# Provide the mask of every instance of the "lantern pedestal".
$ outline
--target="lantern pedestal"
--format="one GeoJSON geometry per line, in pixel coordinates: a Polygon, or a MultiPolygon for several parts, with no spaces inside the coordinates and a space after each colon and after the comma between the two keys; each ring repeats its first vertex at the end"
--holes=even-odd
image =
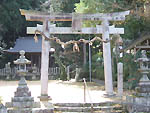
{"type": "Polygon", "coordinates": [[[14,94],[14,96],[11,101],[11,102],[6,103],[6,106],[9,108],[23,109],[28,108],[40,108],[40,103],[38,102],[34,102],[34,98],[32,97],[31,96],[31,92],[30,92],[28,87],[24,76],[22,76],[18,84],[17,90],[14,94]]]}
{"type": "Polygon", "coordinates": [[[130,105],[128,105],[128,110],[131,112],[135,111],[138,112],[148,112],[146,113],[150,112],[150,81],[147,76],[146,74],[144,75],[143,75],[139,82],[138,87],[136,87],[136,93],[130,96],[128,96],[126,97],[127,101],[127,103],[130,103],[130,105]]]}

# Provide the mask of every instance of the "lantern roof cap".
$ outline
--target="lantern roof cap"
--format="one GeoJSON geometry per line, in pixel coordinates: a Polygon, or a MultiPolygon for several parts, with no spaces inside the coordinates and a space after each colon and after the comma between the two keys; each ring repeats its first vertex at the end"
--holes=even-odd
{"type": "Polygon", "coordinates": [[[15,60],[14,63],[15,64],[31,64],[31,60],[30,62],[29,60],[25,58],[25,52],[26,51],[22,50],[18,53],[20,53],[20,55],[19,59],[15,60]]]}

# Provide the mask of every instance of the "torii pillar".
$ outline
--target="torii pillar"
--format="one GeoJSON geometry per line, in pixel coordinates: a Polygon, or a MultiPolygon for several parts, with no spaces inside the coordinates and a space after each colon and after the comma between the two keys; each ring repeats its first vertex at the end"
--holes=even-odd
{"type": "Polygon", "coordinates": [[[109,20],[106,18],[102,20],[102,25],[97,25],[97,30],[101,30],[102,28],[102,38],[104,41],[108,41],[109,42],[105,43],[103,41],[103,51],[104,67],[105,83],[105,87],[106,95],[110,96],[113,95],[114,95],[113,90],[113,85],[112,72],[112,68],[111,53],[111,49],[110,42],[108,40],[110,40],[109,35],[110,35],[110,31],[108,30],[112,30],[113,33],[114,31],[110,28],[109,27],[109,20]]]}
{"type": "MultiPolygon", "coordinates": [[[[49,58],[50,44],[49,44],[50,42],[45,40],[44,36],[42,39],[42,53],[41,57],[42,55],[41,60],[41,96],[39,96],[40,100],[42,101],[51,99],[49,95],[48,97],[48,76],[49,62],[49,58]]],[[[48,20],[44,20],[43,23],[43,32],[46,37],[49,37],[50,36],[49,29],[48,24],[49,26],[49,22],[48,20]]]]}
{"type": "MultiPolygon", "coordinates": [[[[105,88],[106,94],[110,96],[113,95],[113,85],[112,81],[113,83],[112,76],[112,66],[111,55],[111,51],[110,42],[106,42],[108,43],[103,43],[103,53],[104,65],[105,69],[104,67],[105,81],[105,88]]],[[[109,32],[109,21],[107,20],[103,20],[102,23],[102,28],[103,30],[102,37],[104,41],[109,40],[110,40],[109,35],[110,35],[109,32]]]]}
{"type": "MultiPolygon", "coordinates": [[[[41,95],[39,97],[41,101],[44,101],[51,100],[51,98],[52,97],[48,96],[48,76],[49,62],[49,58],[50,44],[49,44],[50,42],[46,40],[45,39],[43,36],[42,41],[42,48],[41,52],[42,50],[41,57],[41,95]]],[[[41,29],[41,30],[44,34],[46,37],[50,37],[49,28],[50,30],[49,25],[49,20],[47,18],[43,18],[39,19],[38,16],[34,15],[36,16],[30,16],[30,10],[29,13],[26,14],[26,11],[22,11],[20,10],[22,15],[25,15],[26,19],[26,20],[33,21],[39,21],[43,23],[43,25],[41,29]]],[[[32,15],[32,12],[31,13],[32,15]]]]}

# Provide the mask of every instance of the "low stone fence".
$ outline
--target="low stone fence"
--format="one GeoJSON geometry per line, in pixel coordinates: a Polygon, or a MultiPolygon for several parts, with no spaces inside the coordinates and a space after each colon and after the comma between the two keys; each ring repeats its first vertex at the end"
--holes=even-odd
{"type": "MultiPolygon", "coordinates": [[[[17,75],[17,70],[19,70],[15,67],[16,68],[6,68],[0,69],[0,77],[5,79],[9,79],[7,80],[11,79],[15,79],[17,75]]],[[[28,67],[28,71],[27,75],[32,77],[32,79],[35,79],[40,78],[41,72],[42,71],[38,68],[34,67],[28,67]]],[[[60,74],[60,68],[58,67],[51,67],[53,68],[49,68],[48,72],[49,76],[49,79],[53,79],[51,78],[55,77],[60,74]]]]}

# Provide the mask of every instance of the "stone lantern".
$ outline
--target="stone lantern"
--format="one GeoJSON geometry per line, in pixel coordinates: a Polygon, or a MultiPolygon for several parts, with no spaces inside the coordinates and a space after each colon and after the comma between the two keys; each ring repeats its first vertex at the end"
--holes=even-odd
{"type": "Polygon", "coordinates": [[[140,68],[138,70],[141,74],[142,76],[139,82],[139,85],[146,85],[148,83],[150,85],[149,83],[150,81],[147,76],[147,74],[148,74],[150,70],[148,66],[148,64],[150,61],[150,59],[147,58],[146,51],[144,50],[142,50],[141,54],[142,52],[142,58],[139,58],[135,61],[140,63],[140,68]]]}
{"type": "Polygon", "coordinates": [[[19,76],[21,77],[19,82],[18,85],[17,90],[14,94],[14,96],[11,100],[11,102],[6,103],[6,107],[11,109],[8,109],[8,113],[26,113],[24,112],[28,110],[27,109],[30,111],[32,111],[32,108],[35,108],[40,107],[40,103],[38,102],[34,102],[34,98],[32,97],[31,96],[31,92],[30,92],[26,82],[25,77],[27,73],[26,65],[29,64],[31,64],[31,61],[27,60],[24,55],[25,55],[25,51],[21,50],[23,51],[20,51],[20,55],[19,60],[18,58],[15,62],[14,60],[14,64],[17,64],[18,66],[18,71],[17,71],[19,76]]]}
{"type": "Polygon", "coordinates": [[[138,70],[141,74],[142,76],[140,80],[139,81],[138,85],[135,90],[136,90],[135,94],[134,94],[131,96],[127,96],[127,102],[132,103],[132,105],[130,107],[131,112],[135,112],[133,111],[140,112],[150,112],[150,81],[147,75],[148,75],[148,74],[150,70],[149,66],[148,68],[148,64],[150,60],[150,59],[147,58],[146,51],[144,50],[142,50],[142,57],[137,59],[136,62],[140,63],[140,68],[138,70]]]}

